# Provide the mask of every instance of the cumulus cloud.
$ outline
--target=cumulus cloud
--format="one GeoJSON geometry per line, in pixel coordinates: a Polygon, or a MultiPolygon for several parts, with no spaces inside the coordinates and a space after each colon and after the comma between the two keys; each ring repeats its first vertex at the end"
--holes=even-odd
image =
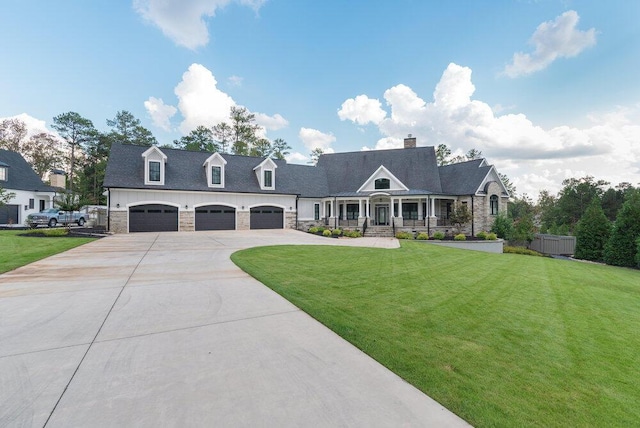
{"type": "Polygon", "coordinates": [[[17,115],[9,117],[0,118],[0,121],[7,119],[15,119],[19,120],[24,123],[27,131],[26,138],[30,138],[31,136],[36,135],[40,133],[48,133],[54,135],[58,138],[58,134],[54,131],[48,129],[46,125],[46,121],[38,119],[26,113],[22,113],[17,115]]]}
{"type": "Polygon", "coordinates": [[[227,79],[230,86],[241,87],[244,79],[242,77],[234,75],[232,75],[227,79]]]}
{"type": "Polygon", "coordinates": [[[338,115],[341,120],[350,120],[361,125],[365,125],[369,123],[377,124],[385,118],[386,112],[381,107],[381,102],[376,99],[371,99],[365,95],[359,95],[354,98],[347,99],[338,111],[338,115]]]}
{"type": "Polygon", "coordinates": [[[170,131],[171,129],[170,119],[174,116],[177,110],[174,106],[166,105],[161,98],[150,97],[144,104],[145,108],[150,116],[154,125],[166,131],[170,131]]]}
{"type": "MultiPolygon", "coordinates": [[[[133,0],[133,7],[144,19],[156,26],[168,37],[178,45],[193,49],[206,45],[209,41],[209,34],[206,19],[215,16],[216,11],[226,6],[232,0],[133,0]]],[[[266,0],[234,0],[239,4],[250,7],[257,11],[266,0]]]]}
{"type": "MultiPolygon", "coordinates": [[[[445,144],[457,153],[462,154],[473,148],[481,150],[501,171],[508,174],[520,192],[535,194],[541,189],[558,190],[563,179],[588,173],[616,184],[623,181],[640,182],[640,121],[640,105],[590,115],[591,125],[583,128],[564,126],[545,129],[535,124],[522,113],[499,114],[486,103],[473,99],[474,86],[471,80],[471,69],[451,63],[445,70],[433,93],[433,101],[427,102],[406,85],[397,85],[383,92],[389,114],[377,124],[382,136],[373,149],[402,148],[403,138],[412,133],[417,139],[419,146],[445,144]]],[[[356,125],[360,125],[353,114],[351,119],[356,125]]]]}
{"type": "Polygon", "coordinates": [[[308,164],[311,162],[310,157],[298,152],[293,152],[286,156],[285,158],[288,163],[301,164],[308,164]]]}
{"type": "Polygon", "coordinates": [[[261,126],[267,130],[278,130],[287,127],[289,123],[286,119],[279,114],[276,114],[272,116],[262,113],[255,113],[255,120],[257,124],[261,126]]]}
{"type": "Polygon", "coordinates": [[[512,63],[506,66],[504,74],[512,78],[532,73],[544,69],[554,61],[559,58],[576,56],[584,50],[596,43],[596,30],[592,28],[586,31],[582,31],[576,28],[579,21],[577,12],[570,10],[552,20],[540,24],[534,33],[529,42],[535,48],[532,54],[519,52],[514,54],[512,63]]]}
{"type": "Polygon", "coordinates": [[[317,148],[321,149],[326,153],[332,153],[335,151],[331,148],[331,144],[336,141],[336,137],[331,133],[327,134],[315,129],[302,127],[299,132],[299,137],[303,143],[309,150],[313,150],[317,148]]]}

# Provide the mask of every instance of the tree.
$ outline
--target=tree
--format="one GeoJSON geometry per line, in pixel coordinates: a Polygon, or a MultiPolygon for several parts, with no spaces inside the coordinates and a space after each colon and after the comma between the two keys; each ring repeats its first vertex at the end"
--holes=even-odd
{"type": "Polygon", "coordinates": [[[575,258],[593,261],[602,261],[605,246],[611,234],[611,224],[604,212],[598,199],[594,198],[583,215],[577,223],[575,233],[576,239],[575,258]]]}
{"type": "Polygon", "coordinates": [[[15,193],[11,192],[9,192],[5,189],[1,187],[0,188],[0,207],[5,205],[11,201],[16,195],[15,193]]]}
{"type": "Polygon", "coordinates": [[[52,135],[47,133],[40,133],[31,137],[28,141],[23,144],[22,150],[22,154],[32,167],[36,173],[42,178],[52,169],[56,167],[61,168],[64,161],[64,155],[60,147],[60,143],[58,139],[52,135]]]}
{"type": "Polygon", "coordinates": [[[566,225],[573,231],[578,221],[585,212],[588,206],[594,198],[600,198],[603,193],[602,187],[608,185],[607,181],[600,180],[595,182],[593,176],[586,176],[579,179],[573,178],[567,179],[562,182],[564,187],[559,193],[557,203],[557,210],[555,213],[555,221],[558,226],[566,225]]]}
{"type": "Polygon", "coordinates": [[[447,165],[451,163],[450,158],[450,157],[452,153],[450,148],[445,144],[439,144],[436,149],[436,158],[437,164],[438,166],[442,166],[447,165]]]}
{"type": "Polygon", "coordinates": [[[92,140],[87,144],[81,170],[79,176],[78,191],[82,200],[92,204],[101,205],[106,203],[106,198],[103,194],[102,184],[105,176],[106,166],[112,141],[107,134],[99,134],[98,137],[92,140]]]}
{"type": "Polygon", "coordinates": [[[284,160],[286,156],[290,153],[289,150],[291,150],[291,146],[288,145],[284,139],[278,138],[273,141],[272,146],[272,154],[274,158],[284,160]]]}
{"type": "Polygon", "coordinates": [[[483,156],[481,151],[474,148],[472,148],[465,154],[466,160],[470,160],[481,159],[483,156]]]}
{"type": "Polygon", "coordinates": [[[182,149],[195,151],[216,152],[220,151],[220,145],[214,140],[214,133],[211,129],[204,126],[198,126],[187,135],[182,137],[178,140],[174,140],[174,144],[178,147],[182,149]]]}
{"type": "Polygon", "coordinates": [[[146,146],[157,145],[157,140],[148,129],[142,126],[140,120],[128,111],[124,110],[117,112],[115,118],[112,120],[107,119],[107,125],[112,128],[111,132],[108,134],[112,143],[115,142],[123,144],[128,144],[146,146]]]}
{"type": "Polygon", "coordinates": [[[496,217],[494,221],[490,231],[496,234],[498,238],[504,239],[506,240],[510,239],[513,232],[513,223],[511,219],[507,215],[503,213],[499,213],[496,217]]]}
{"type": "Polygon", "coordinates": [[[640,236],[640,190],[636,189],[628,192],[626,199],[616,218],[610,237],[605,247],[604,254],[604,262],[611,265],[633,267],[637,264],[636,263],[637,241],[640,236]]]}
{"type": "Polygon", "coordinates": [[[230,116],[233,139],[231,149],[234,154],[243,155],[248,155],[250,151],[251,146],[256,142],[257,138],[256,134],[260,130],[260,126],[255,123],[255,115],[251,113],[244,107],[231,106],[230,116]]]}
{"type": "Polygon", "coordinates": [[[0,148],[16,152],[21,152],[22,143],[27,134],[26,124],[22,121],[14,118],[15,119],[5,119],[0,122],[0,148]]]}
{"type": "Polygon", "coordinates": [[[465,225],[471,221],[472,217],[471,213],[468,208],[466,204],[460,203],[456,203],[452,211],[449,216],[450,221],[456,228],[458,233],[461,233],[465,225]]]}
{"type": "Polygon", "coordinates": [[[254,142],[249,151],[249,155],[253,156],[262,157],[270,156],[272,152],[272,148],[271,143],[268,139],[264,138],[257,138],[254,142]]]}
{"type": "Polygon", "coordinates": [[[233,131],[230,125],[225,122],[221,122],[212,128],[212,132],[215,140],[221,149],[223,153],[228,153],[230,149],[232,143],[233,137],[233,131]]]}
{"type": "Polygon", "coordinates": [[[324,154],[324,150],[319,147],[315,147],[310,154],[310,162],[308,162],[313,164],[313,165],[317,164],[319,157],[324,154]]]}
{"type": "Polygon", "coordinates": [[[73,192],[74,181],[75,157],[75,153],[78,149],[82,151],[84,145],[98,136],[98,133],[93,124],[90,120],[83,117],[75,112],[67,112],[54,117],[52,126],[71,148],[70,157],[69,177],[68,188],[73,192]]]}
{"type": "Polygon", "coordinates": [[[516,196],[516,188],[510,180],[507,175],[502,173],[498,173],[499,177],[507,190],[511,198],[515,198],[516,196]]]}
{"type": "Polygon", "coordinates": [[[509,239],[523,246],[526,246],[532,242],[534,238],[535,228],[532,215],[527,214],[513,222],[513,226],[511,234],[509,239]]]}
{"type": "Polygon", "coordinates": [[[608,219],[614,222],[617,214],[624,202],[625,196],[628,191],[633,189],[633,186],[629,182],[619,183],[615,188],[610,188],[605,191],[601,199],[604,212],[608,219]]]}
{"type": "MultiPolygon", "coordinates": [[[[54,199],[54,203],[60,211],[65,211],[65,220],[72,220],[72,213],[80,209],[80,207],[84,205],[84,202],[80,199],[78,195],[73,192],[69,191],[68,192],[64,192],[58,195],[54,199]]],[[[71,223],[72,222],[66,221],[66,228],[70,230],[71,223]]]]}
{"type": "Polygon", "coordinates": [[[541,226],[541,232],[546,233],[550,227],[551,228],[555,221],[557,208],[557,200],[556,196],[552,195],[548,190],[541,190],[538,197],[537,206],[538,213],[541,226]]]}

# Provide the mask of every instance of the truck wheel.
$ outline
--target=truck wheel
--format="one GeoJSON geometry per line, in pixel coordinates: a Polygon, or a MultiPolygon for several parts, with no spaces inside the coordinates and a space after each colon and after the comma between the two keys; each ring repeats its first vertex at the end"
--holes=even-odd
{"type": "Polygon", "coordinates": [[[79,217],[78,223],[77,221],[78,226],[83,227],[85,223],[85,219],[81,217],[80,219],[79,217]]]}
{"type": "Polygon", "coordinates": [[[51,227],[55,227],[57,223],[57,220],[55,218],[51,218],[48,223],[48,226],[51,227]]]}

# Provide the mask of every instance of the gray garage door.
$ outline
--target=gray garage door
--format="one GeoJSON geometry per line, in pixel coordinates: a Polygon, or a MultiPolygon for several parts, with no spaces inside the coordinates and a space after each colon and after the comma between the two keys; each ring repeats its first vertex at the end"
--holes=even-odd
{"type": "Polygon", "coordinates": [[[212,230],[235,230],[235,209],[227,206],[209,205],[196,208],[195,215],[195,231],[212,230]]]}
{"type": "Polygon", "coordinates": [[[250,209],[250,229],[283,229],[283,220],[284,216],[282,208],[271,206],[263,206],[259,207],[255,207],[250,209]]]}
{"type": "Polygon", "coordinates": [[[148,204],[129,208],[129,232],[178,231],[178,208],[172,206],[157,204],[148,204]]]}
{"type": "Polygon", "coordinates": [[[17,224],[18,222],[19,205],[5,205],[0,207],[0,224],[17,224]]]}

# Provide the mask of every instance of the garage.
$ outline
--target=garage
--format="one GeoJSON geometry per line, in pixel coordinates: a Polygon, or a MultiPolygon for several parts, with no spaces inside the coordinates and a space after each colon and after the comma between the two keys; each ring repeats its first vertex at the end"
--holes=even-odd
{"type": "Polygon", "coordinates": [[[178,231],[178,208],[173,206],[158,204],[150,204],[129,207],[129,232],[149,232],[172,231],[178,231]]]}
{"type": "Polygon", "coordinates": [[[6,204],[6,205],[0,206],[0,224],[18,224],[19,205],[6,204]]]}
{"type": "Polygon", "coordinates": [[[273,206],[261,206],[257,207],[251,208],[250,213],[250,229],[282,229],[284,222],[284,213],[282,208],[273,206]]]}
{"type": "Polygon", "coordinates": [[[235,230],[236,226],[236,209],[231,207],[218,205],[209,205],[196,208],[195,213],[195,231],[216,230],[235,230]]]}

